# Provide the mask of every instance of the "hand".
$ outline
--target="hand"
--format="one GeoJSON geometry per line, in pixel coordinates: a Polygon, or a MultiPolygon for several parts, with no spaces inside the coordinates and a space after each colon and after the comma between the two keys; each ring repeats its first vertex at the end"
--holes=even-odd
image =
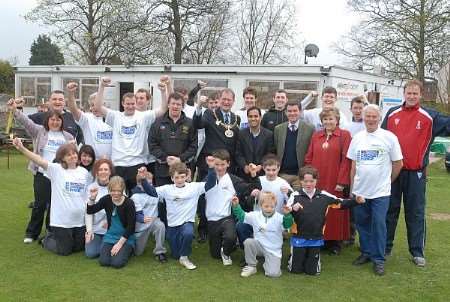
{"type": "Polygon", "coordinates": [[[180,158],[179,158],[175,156],[167,156],[166,160],[168,165],[170,166],[176,163],[181,161],[180,158]]]}
{"type": "Polygon", "coordinates": [[[207,156],[206,158],[206,162],[209,168],[214,168],[215,158],[212,156],[207,156]]]}
{"type": "Polygon", "coordinates": [[[89,193],[89,198],[91,201],[95,201],[96,198],[98,194],[99,188],[96,186],[92,186],[94,187],[90,188],[89,193]]]}
{"type": "Polygon", "coordinates": [[[283,194],[287,194],[289,192],[289,188],[286,186],[282,186],[280,189],[280,190],[283,194]]]}
{"type": "Polygon", "coordinates": [[[296,204],[292,205],[292,210],[297,212],[298,211],[301,209],[303,209],[303,206],[299,203],[294,203],[296,204]]]}
{"type": "Polygon", "coordinates": [[[335,188],[335,191],[340,192],[342,192],[344,190],[344,186],[342,186],[338,184],[337,184],[335,188]]]}
{"type": "Polygon", "coordinates": [[[12,140],[12,143],[16,149],[20,151],[20,150],[24,149],[23,143],[22,142],[20,138],[17,137],[12,140]]]}
{"type": "Polygon", "coordinates": [[[256,165],[252,163],[249,164],[249,169],[251,177],[256,177],[257,173],[258,173],[258,169],[257,165],[256,165]]]}
{"type": "Polygon", "coordinates": [[[144,223],[147,224],[148,224],[155,220],[155,217],[145,216],[144,219],[144,223]]]}
{"type": "Polygon", "coordinates": [[[170,80],[170,76],[166,75],[164,75],[160,77],[160,82],[166,84],[166,85],[170,83],[171,79],[170,80]]]}
{"type": "Polygon", "coordinates": [[[357,196],[356,198],[356,202],[359,204],[364,204],[365,202],[365,198],[361,196],[357,196]]]}
{"type": "Polygon", "coordinates": [[[108,229],[108,225],[107,220],[104,220],[102,226],[103,229],[108,229]]]}
{"type": "Polygon", "coordinates": [[[90,241],[94,239],[94,233],[89,232],[85,232],[85,242],[86,244],[90,242],[90,241]]]}
{"type": "Polygon", "coordinates": [[[167,85],[163,82],[159,82],[158,84],[158,88],[162,93],[166,93],[167,89],[167,85]]]}
{"type": "Polygon", "coordinates": [[[289,206],[285,205],[282,207],[282,209],[284,214],[290,214],[288,213],[292,212],[293,208],[289,206]]]}
{"type": "Polygon", "coordinates": [[[111,250],[111,256],[114,256],[118,254],[123,245],[119,240],[113,247],[111,250]]]}
{"type": "Polygon", "coordinates": [[[78,88],[78,84],[75,82],[69,82],[66,86],[67,89],[69,93],[73,93],[72,94],[76,92],[78,88]]]}
{"type": "Polygon", "coordinates": [[[111,86],[112,81],[111,78],[107,77],[102,77],[100,83],[101,86],[103,87],[107,87],[111,86]]]}
{"type": "Polygon", "coordinates": [[[252,191],[250,195],[253,197],[258,197],[260,193],[260,190],[256,189],[252,190],[252,191]]]}
{"type": "Polygon", "coordinates": [[[231,200],[231,202],[233,206],[237,206],[239,204],[239,200],[237,196],[233,196],[231,200]]]}
{"type": "Polygon", "coordinates": [[[146,178],[147,174],[147,170],[146,167],[140,167],[137,171],[137,176],[136,176],[139,181],[145,178],[146,178]]]}
{"type": "Polygon", "coordinates": [[[75,139],[71,139],[73,140],[69,140],[68,143],[72,144],[77,145],[77,143],[75,139]]]}
{"type": "Polygon", "coordinates": [[[152,183],[153,181],[153,175],[152,173],[147,171],[145,174],[145,177],[149,183],[152,183]]]}
{"type": "Polygon", "coordinates": [[[199,85],[201,89],[205,88],[207,84],[207,83],[200,80],[198,80],[197,84],[199,85]]]}

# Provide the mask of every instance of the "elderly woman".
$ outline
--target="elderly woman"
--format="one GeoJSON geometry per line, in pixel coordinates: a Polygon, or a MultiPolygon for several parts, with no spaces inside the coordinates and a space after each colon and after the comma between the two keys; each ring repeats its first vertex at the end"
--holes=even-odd
{"type": "MultiPolygon", "coordinates": [[[[8,101],[9,109],[14,112],[14,116],[24,127],[26,132],[33,139],[33,152],[44,158],[48,162],[52,162],[55,158],[56,152],[60,146],[74,140],[73,136],[69,133],[63,130],[63,119],[61,113],[54,111],[50,111],[46,117],[42,125],[36,124],[24,114],[20,110],[16,110],[17,106],[16,100],[12,99],[8,101]]],[[[42,227],[46,210],[47,210],[46,223],[46,228],[49,227],[50,216],[51,188],[50,180],[47,173],[44,169],[31,160],[28,168],[34,175],[33,183],[34,193],[34,203],[29,223],[26,229],[25,234],[24,243],[31,243],[39,237],[42,227]]]]}
{"type": "MultiPolygon", "coordinates": [[[[347,131],[339,128],[340,112],[335,108],[323,109],[320,114],[320,118],[324,129],[318,131],[313,134],[305,160],[305,164],[311,165],[317,169],[319,174],[318,182],[317,186],[320,190],[324,190],[338,197],[344,197],[344,188],[350,184],[350,174],[351,162],[346,156],[351,139],[351,134],[347,131]]],[[[350,221],[350,214],[349,210],[342,210],[331,208],[327,214],[324,234],[325,244],[332,254],[339,254],[341,246],[340,241],[349,239],[350,233],[349,227],[350,221]]]]}
{"type": "MultiPolygon", "coordinates": [[[[99,257],[104,235],[107,230],[107,225],[106,212],[102,210],[93,215],[86,214],[86,224],[85,247],[85,253],[88,258],[94,258],[99,257]]],[[[95,187],[98,192],[95,199],[95,203],[99,201],[103,196],[108,195],[108,186],[110,179],[113,174],[113,163],[108,159],[100,159],[93,164],[92,174],[96,180],[88,186],[88,192],[95,187]]]]}
{"type": "Polygon", "coordinates": [[[108,227],[103,239],[99,261],[101,266],[110,266],[116,268],[121,268],[126,265],[133,251],[135,244],[135,232],[136,214],[134,202],[124,195],[125,185],[123,178],[115,176],[110,179],[108,186],[108,190],[109,194],[101,198],[98,202],[94,204],[98,193],[98,188],[91,188],[89,192],[90,197],[87,207],[87,214],[93,214],[105,209],[108,227]]]}

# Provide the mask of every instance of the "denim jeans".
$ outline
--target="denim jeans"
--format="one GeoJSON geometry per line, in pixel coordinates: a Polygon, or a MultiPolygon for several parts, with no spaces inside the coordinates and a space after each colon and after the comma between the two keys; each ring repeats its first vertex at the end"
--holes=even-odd
{"type": "Polygon", "coordinates": [[[374,263],[384,263],[385,259],[384,256],[387,236],[386,217],[389,206],[389,195],[372,199],[366,199],[366,202],[354,208],[355,220],[356,228],[359,234],[360,245],[361,253],[364,255],[369,256],[374,263]]]}
{"type": "Polygon", "coordinates": [[[194,234],[194,224],[191,222],[187,222],[179,226],[173,227],[167,227],[167,235],[171,250],[171,254],[173,258],[178,259],[182,256],[190,256],[192,249],[192,242],[194,234]]]}
{"type": "Polygon", "coordinates": [[[99,257],[101,249],[103,237],[103,235],[98,234],[94,234],[94,238],[89,243],[85,243],[85,255],[89,258],[95,258],[99,257]]]}

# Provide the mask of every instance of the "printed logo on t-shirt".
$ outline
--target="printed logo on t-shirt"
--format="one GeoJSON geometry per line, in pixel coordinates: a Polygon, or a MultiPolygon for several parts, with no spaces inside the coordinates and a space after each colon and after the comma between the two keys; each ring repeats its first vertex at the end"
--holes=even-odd
{"type": "Polygon", "coordinates": [[[85,184],[83,183],[70,182],[66,182],[65,184],[65,188],[66,192],[71,193],[79,193],[84,192],[85,186],[85,184]]]}
{"type": "Polygon", "coordinates": [[[107,130],[109,131],[97,131],[96,134],[96,142],[101,143],[105,143],[110,144],[112,140],[112,130],[107,130]]]}
{"type": "Polygon", "coordinates": [[[48,139],[47,144],[46,146],[47,150],[51,151],[56,152],[58,148],[66,143],[64,140],[58,140],[48,139]]]}
{"type": "Polygon", "coordinates": [[[364,162],[364,164],[378,164],[382,157],[383,153],[384,153],[382,149],[370,149],[366,150],[358,150],[357,153],[357,161],[360,162],[364,162]]]}
{"type": "Polygon", "coordinates": [[[137,124],[130,126],[121,126],[120,133],[123,137],[128,138],[134,138],[136,134],[137,130],[137,124]]]}

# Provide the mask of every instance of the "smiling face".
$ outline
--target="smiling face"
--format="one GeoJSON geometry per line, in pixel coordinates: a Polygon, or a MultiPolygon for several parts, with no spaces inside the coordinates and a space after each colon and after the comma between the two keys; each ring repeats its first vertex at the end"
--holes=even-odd
{"type": "Polygon", "coordinates": [[[277,178],[280,168],[278,165],[267,165],[263,167],[265,174],[268,180],[274,180],[277,178]]]}
{"type": "Polygon", "coordinates": [[[65,106],[65,102],[64,95],[63,93],[52,93],[49,98],[49,102],[48,102],[50,109],[51,109],[60,113],[62,113],[65,106]]]}
{"type": "Polygon", "coordinates": [[[230,111],[234,103],[234,97],[232,93],[228,91],[223,91],[221,95],[219,101],[220,107],[223,111],[227,112],[230,111]]]}
{"type": "Polygon", "coordinates": [[[277,110],[284,110],[288,101],[288,100],[287,96],[285,92],[276,92],[273,98],[274,105],[277,110]]]}
{"type": "Polygon", "coordinates": [[[275,211],[276,205],[276,200],[274,203],[274,201],[270,199],[265,199],[267,200],[262,201],[260,206],[263,213],[267,216],[271,216],[275,211]]]}
{"type": "Polygon", "coordinates": [[[80,156],[80,161],[82,166],[87,167],[93,162],[93,158],[90,154],[83,152],[80,156]]]}
{"type": "Polygon", "coordinates": [[[294,123],[298,121],[300,117],[301,112],[297,104],[291,105],[292,104],[288,104],[286,109],[286,113],[288,120],[290,123],[294,123]]]}
{"type": "Polygon", "coordinates": [[[361,121],[362,119],[362,112],[364,107],[364,103],[354,102],[352,105],[351,109],[352,115],[355,121],[361,121]]]}
{"type": "Polygon", "coordinates": [[[404,91],[404,95],[405,103],[406,107],[413,107],[420,103],[421,95],[421,88],[417,85],[412,85],[407,87],[406,87],[404,91]]]}
{"type": "Polygon", "coordinates": [[[380,112],[376,109],[370,107],[366,107],[363,113],[363,118],[367,132],[373,132],[377,130],[379,126],[380,118],[380,112]]]}
{"type": "Polygon", "coordinates": [[[256,99],[255,95],[248,93],[247,92],[244,96],[244,105],[245,109],[248,109],[252,107],[256,106],[256,99]]]}
{"type": "Polygon", "coordinates": [[[122,100],[122,105],[124,109],[124,114],[130,116],[134,115],[136,108],[136,100],[134,96],[132,97],[125,97],[123,101],[122,100]]]}
{"type": "Polygon", "coordinates": [[[97,180],[100,184],[106,185],[109,181],[110,176],[111,178],[111,171],[110,166],[106,163],[104,163],[99,166],[96,176],[97,180]]]}
{"type": "Polygon", "coordinates": [[[176,187],[183,187],[185,185],[187,178],[187,174],[185,173],[181,173],[175,172],[171,178],[176,187]]]}
{"type": "Polygon", "coordinates": [[[109,192],[111,196],[112,201],[116,204],[120,204],[122,201],[123,194],[123,190],[122,186],[116,185],[112,186],[111,185],[109,192]]]}
{"type": "Polygon", "coordinates": [[[260,125],[261,121],[261,117],[258,111],[258,110],[255,109],[247,112],[248,121],[250,128],[258,128],[260,125]]]}
{"type": "Polygon", "coordinates": [[[330,130],[331,132],[334,131],[336,129],[338,121],[335,115],[328,115],[322,118],[322,124],[325,130],[329,132],[330,130]]]}
{"type": "Polygon", "coordinates": [[[172,118],[179,118],[181,114],[183,107],[183,100],[181,99],[170,98],[168,104],[168,108],[169,116],[172,118]]]}
{"type": "Polygon", "coordinates": [[[216,174],[220,177],[226,174],[228,168],[230,164],[229,161],[220,159],[218,158],[214,158],[214,167],[216,174]]]}
{"type": "Polygon", "coordinates": [[[141,111],[145,111],[148,109],[149,101],[151,101],[147,98],[147,94],[144,92],[138,92],[135,94],[136,104],[136,110],[141,111]]]}
{"type": "Polygon", "coordinates": [[[314,178],[313,175],[309,174],[305,174],[301,180],[301,185],[304,190],[308,193],[312,193],[316,187],[317,183],[317,179],[314,178]]]}
{"type": "Polygon", "coordinates": [[[322,96],[322,107],[323,109],[330,108],[334,108],[336,100],[336,95],[333,93],[324,93],[322,96]]]}
{"type": "Polygon", "coordinates": [[[73,169],[77,167],[78,160],[78,156],[77,152],[73,151],[70,151],[64,155],[62,159],[65,164],[66,162],[66,164],[69,169],[73,169]]]}
{"type": "Polygon", "coordinates": [[[51,131],[61,131],[62,129],[62,119],[59,117],[54,115],[50,117],[49,116],[48,125],[48,129],[51,131]]]}

